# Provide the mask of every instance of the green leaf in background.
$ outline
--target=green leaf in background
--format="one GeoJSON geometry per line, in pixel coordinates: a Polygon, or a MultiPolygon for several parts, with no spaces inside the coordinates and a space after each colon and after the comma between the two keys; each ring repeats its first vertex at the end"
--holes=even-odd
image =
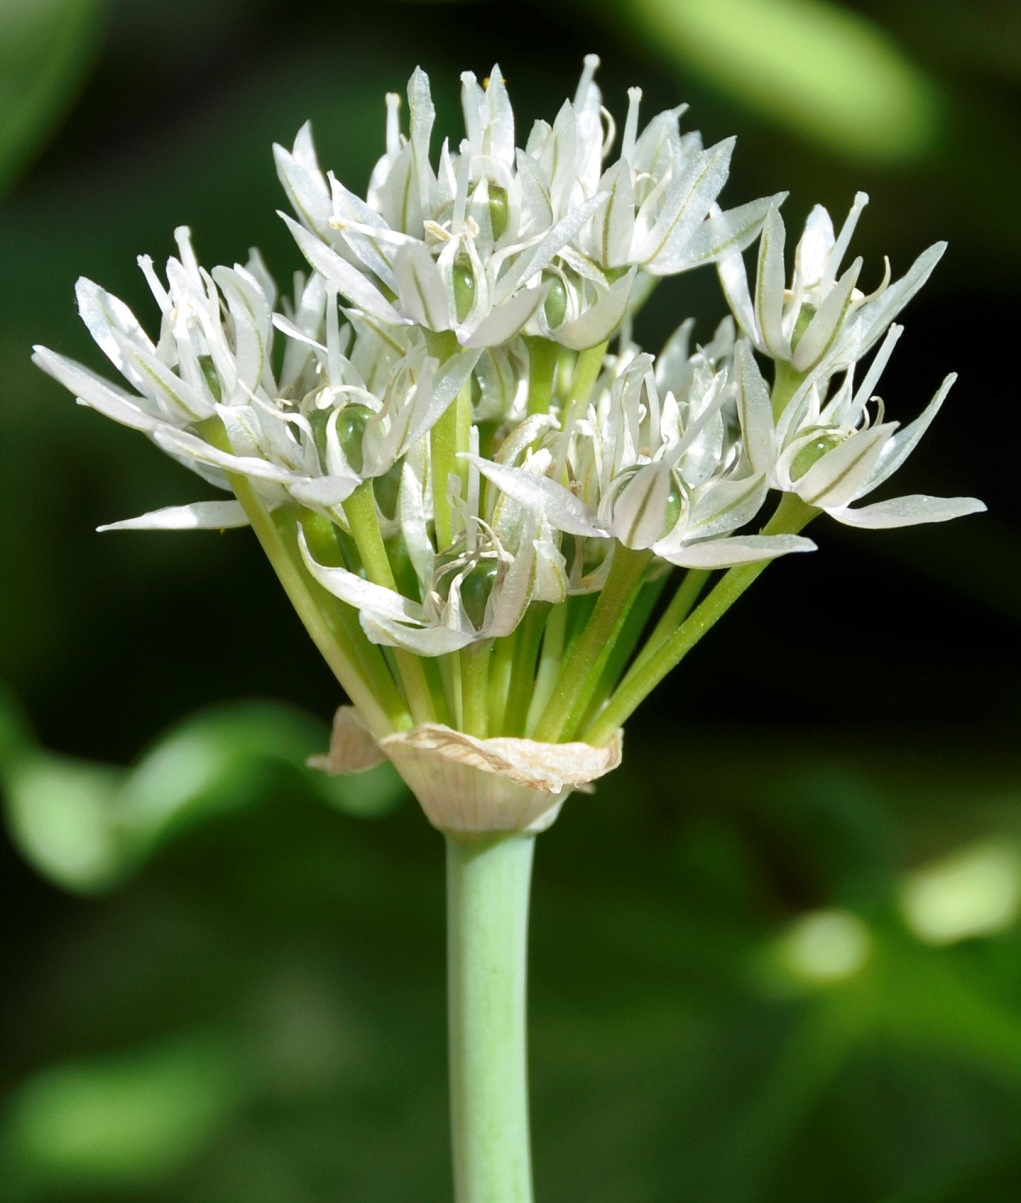
{"type": "Polygon", "coordinates": [[[270,792],[314,794],[345,814],[364,817],[389,813],[404,795],[404,788],[388,764],[355,777],[333,778],[304,769],[306,758],[327,747],[328,734],[321,724],[285,706],[258,702],[239,703],[191,716],[158,739],[132,770],[71,759],[35,747],[27,726],[9,695],[0,692],[0,781],[5,786],[7,823],[18,849],[41,874],[67,890],[87,894],[103,892],[123,883],[156,850],[183,830],[256,803],[270,792]]]}
{"type": "Polygon", "coordinates": [[[96,57],[107,0],[0,0],[0,196],[53,130],[61,117],[69,110],[96,57]]]}
{"type": "Polygon", "coordinates": [[[180,1034],[156,1044],[99,1057],[72,1060],[43,1069],[24,1082],[8,1104],[0,1133],[7,1173],[5,1196],[8,1200],[52,1199],[54,1194],[93,1197],[93,1192],[129,1190],[159,1182],[193,1156],[236,1110],[245,1093],[245,1077],[234,1044],[220,1032],[180,1034]]]}
{"type": "Polygon", "coordinates": [[[660,48],[689,70],[697,71],[738,100],[829,151],[847,159],[893,161],[922,158],[937,145],[942,122],[943,101],[938,87],[893,41],[885,31],[847,8],[818,0],[626,0],[640,28],[653,35],[660,48]]]}

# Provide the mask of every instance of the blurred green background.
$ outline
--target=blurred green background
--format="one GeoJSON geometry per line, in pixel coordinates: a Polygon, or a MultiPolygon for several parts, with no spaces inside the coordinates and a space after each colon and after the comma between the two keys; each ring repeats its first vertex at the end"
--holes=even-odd
{"type": "MultiPolygon", "coordinates": [[[[360,189],[383,143],[383,100],[420,62],[431,74],[443,131],[458,136],[458,72],[501,62],[522,131],[572,93],[584,52],[599,52],[605,102],[621,118],[629,84],[643,86],[645,116],[685,99],[707,139],[740,135],[725,204],[788,188],[785,216],[797,228],[817,200],[841,218],[859,187],[872,195],[856,239],[870,285],[888,253],[896,275],[938,237],[951,248],[907,320],[882,392],[894,417],[913,418],[950,369],[962,377],[896,491],[979,494],[991,513],[942,527],[872,533],[820,526],[818,554],[778,564],[630,723],[626,764],[590,798],[576,797],[540,842],[533,914],[532,1049],[536,1176],[547,1203],[865,1203],[990,1203],[1021,1198],[1021,672],[1016,332],[1021,245],[1021,9],[1014,0],[627,0],[343,5],[304,0],[0,0],[0,633],[0,766],[9,835],[1,854],[0,1197],[5,1203],[128,1200],[150,1203],[324,1203],[447,1199],[442,845],[385,769],[354,781],[326,781],[301,767],[324,743],[337,692],[247,533],[94,535],[95,525],[201,496],[203,485],[136,436],[77,406],[28,362],[33,342],[102,365],[74,311],[73,281],[84,273],[154,318],[135,256],[171,254],[173,226],[190,224],[203,262],[233,262],[257,244],[281,281],[301,265],[281,222],[270,148],[312,117],[323,161],[360,189]]],[[[723,309],[712,272],[664,283],[638,331],[652,348],[689,312],[706,338],[723,309]]]]}

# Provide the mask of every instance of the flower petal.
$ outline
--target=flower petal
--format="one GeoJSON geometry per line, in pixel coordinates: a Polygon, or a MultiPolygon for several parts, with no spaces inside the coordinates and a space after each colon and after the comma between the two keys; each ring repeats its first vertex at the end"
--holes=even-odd
{"type": "Polygon", "coordinates": [[[544,515],[553,528],[571,534],[592,537],[608,537],[609,532],[597,523],[595,513],[568,489],[557,482],[522,468],[515,468],[496,463],[468,453],[460,455],[476,466],[479,472],[513,500],[526,507],[544,515]]]}
{"type": "Polygon", "coordinates": [[[800,536],[783,534],[770,536],[739,536],[686,545],[667,553],[661,552],[658,545],[652,549],[660,557],[682,567],[712,570],[772,559],[785,554],[815,550],[816,546],[811,540],[800,536]]]}
{"type": "Polygon", "coordinates": [[[284,213],[280,213],[310,265],[356,307],[387,324],[412,324],[383,295],[368,278],[336,252],[284,213]]]}
{"type": "Polygon", "coordinates": [[[178,506],[165,507],[137,517],[99,526],[96,530],[100,532],[118,530],[181,530],[238,528],[249,524],[243,509],[237,501],[207,501],[178,506]]]}
{"type": "Polygon", "coordinates": [[[140,406],[153,404],[151,399],[136,397],[103,379],[84,366],[41,346],[35,346],[32,359],[39,367],[74,394],[80,403],[96,410],[121,424],[140,431],[151,432],[165,420],[147,412],[140,406]]]}
{"type": "Polygon", "coordinates": [[[868,529],[886,529],[928,523],[941,522],[974,513],[986,512],[986,505],[978,499],[965,497],[946,498],[923,495],[908,495],[852,509],[847,507],[828,510],[830,516],[842,524],[868,529]]]}

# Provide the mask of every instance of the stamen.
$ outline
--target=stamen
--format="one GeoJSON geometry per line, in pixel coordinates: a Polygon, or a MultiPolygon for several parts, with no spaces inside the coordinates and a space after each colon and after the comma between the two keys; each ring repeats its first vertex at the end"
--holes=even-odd
{"type": "Polygon", "coordinates": [[[402,148],[402,140],[400,130],[400,117],[401,99],[398,93],[386,93],[387,118],[386,125],[386,136],[387,156],[392,158],[397,156],[402,148]]]}
{"type": "Polygon", "coordinates": [[[580,79],[573,106],[577,109],[584,106],[588,90],[592,84],[595,72],[601,63],[598,56],[594,54],[585,55],[583,72],[580,79]]]}
{"type": "Polygon", "coordinates": [[[480,153],[482,149],[481,142],[481,117],[480,110],[482,98],[476,77],[473,72],[467,71],[461,74],[462,90],[462,106],[467,139],[473,153],[480,153]]]}
{"type": "Polygon", "coordinates": [[[628,89],[629,106],[624,129],[621,150],[621,157],[631,162],[633,158],[637,134],[638,117],[640,102],[642,98],[642,90],[636,86],[628,89]]]}

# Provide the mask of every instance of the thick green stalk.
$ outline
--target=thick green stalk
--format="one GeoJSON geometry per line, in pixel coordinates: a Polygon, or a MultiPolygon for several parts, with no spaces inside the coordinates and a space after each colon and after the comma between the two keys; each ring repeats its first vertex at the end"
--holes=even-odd
{"type": "Polygon", "coordinates": [[[597,686],[593,690],[586,710],[580,725],[587,726],[605,703],[620,679],[626,665],[631,658],[659,598],[667,582],[667,574],[661,574],[640,587],[634,602],[631,606],[619,635],[603,665],[597,686]]]}
{"type": "Polygon", "coordinates": [[[434,517],[437,549],[443,551],[452,543],[452,513],[447,491],[449,476],[460,474],[464,462],[457,458],[459,430],[458,408],[455,400],[434,425],[430,433],[430,451],[434,517]]]}
{"type": "Polygon", "coordinates": [[[528,1110],[526,981],[528,904],[535,836],[516,834],[460,840],[447,836],[448,992],[452,1143],[456,1203],[530,1203],[532,1196],[528,1110]]]}
{"type": "Polygon", "coordinates": [[[568,615],[574,598],[568,598],[567,602],[552,606],[542,632],[541,647],[531,686],[531,695],[527,702],[523,732],[531,739],[535,725],[545,709],[554,690],[563,659],[568,615]]]}
{"type": "MultiPolygon", "coordinates": [[[[605,744],[651,691],[711,628],[765,569],[771,561],[764,560],[729,569],[717,585],[673,634],[662,642],[657,650],[630,670],[606,707],[579,737],[594,745],[605,744]]],[[[785,494],[772,518],[763,530],[764,534],[797,533],[819,512],[803,503],[795,494],[785,494]]]]}

